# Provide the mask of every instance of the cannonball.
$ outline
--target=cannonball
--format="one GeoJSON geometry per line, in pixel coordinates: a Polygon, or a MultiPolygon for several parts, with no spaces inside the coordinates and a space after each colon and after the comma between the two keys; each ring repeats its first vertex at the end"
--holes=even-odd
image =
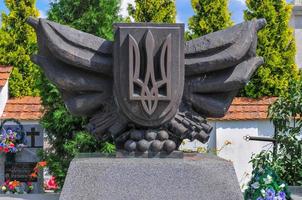
{"type": "Polygon", "coordinates": [[[140,130],[133,130],[132,132],[131,130],[130,137],[131,139],[135,141],[139,141],[143,139],[144,137],[144,131],[140,130]]]}
{"type": "Polygon", "coordinates": [[[163,130],[159,131],[159,132],[157,136],[158,139],[162,141],[167,140],[169,139],[169,135],[167,131],[163,130]]]}
{"type": "Polygon", "coordinates": [[[163,149],[168,153],[170,153],[176,149],[176,145],[174,141],[170,140],[166,140],[164,143],[163,149]]]}
{"type": "Polygon", "coordinates": [[[137,148],[140,152],[144,152],[148,150],[150,146],[150,143],[144,139],[142,140],[140,140],[137,144],[137,148]]]}
{"type": "Polygon", "coordinates": [[[160,152],[162,150],[163,146],[163,142],[162,142],[158,140],[155,140],[151,143],[150,148],[152,152],[160,152]]]}
{"type": "Polygon", "coordinates": [[[124,146],[127,151],[131,152],[135,151],[137,146],[136,142],[132,140],[129,140],[125,142],[124,146]]]}
{"type": "Polygon", "coordinates": [[[145,138],[147,141],[151,141],[156,139],[157,135],[157,133],[153,131],[149,131],[145,134],[145,138]]]}

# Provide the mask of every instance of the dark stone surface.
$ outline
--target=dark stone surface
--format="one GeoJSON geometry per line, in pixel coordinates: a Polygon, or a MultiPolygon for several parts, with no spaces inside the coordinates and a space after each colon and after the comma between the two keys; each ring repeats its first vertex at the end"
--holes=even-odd
{"type": "MultiPolygon", "coordinates": [[[[42,67],[47,77],[59,88],[68,109],[75,115],[86,116],[90,118],[87,129],[100,139],[114,138],[118,148],[125,149],[125,143],[129,138],[129,130],[153,129],[166,131],[178,148],[183,139],[196,140],[204,143],[208,141],[211,128],[206,122],[205,117],[223,117],[227,111],[233,99],[238,92],[249,80],[259,65],[263,64],[263,59],[256,56],[257,33],[265,24],[265,20],[254,20],[242,23],[227,29],[203,36],[185,43],[184,38],[184,24],[161,24],[143,23],[115,24],[115,41],[111,42],[95,36],[43,19],[29,18],[28,23],[34,27],[37,33],[39,48],[38,55],[33,57],[33,61],[42,67]]],[[[150,146],[150,142],[148,144],[138,137],[130,135],[131,139],[137,142],[136,149],[142,151],[150,146]]],[[[164,145],[164,149],[171,151],[173,144],[164,145]]],[[[158,139],[168,140],[167,136],[158,139]]],[[[154,139],[148,136],[147,141],[154,139]]]]}
{"type": "Polygon", "coordinates": [[[193,110],[205,117],[223,117],[227,111],[233,99],[238,92],[249,80],[255,71],[263,62],[262,58],[256,56],[257,36],[257,31],[263,28],[267,22],[263,19],[242,23],[224,30],[215,32],[190,41],[186,42],[185,49],[185,86],[184,97],[185,101],[191,106],[193,110]]]}
{"type": "Polygon", "coordinates": [[[184,84],[184,24],[163,24],[141,23],[135,23],[127,24],[123,23],[115,25],[116,29],[114,47],[114,95],[118,102],[118,105],[123,115],[131,122],[140,126],[151,127],[157,127],[172,119],[175,115],[181,102],[184,84]]]}
{"type": "MultiPolygon", "coordinates": [[[[180,151],[174,151],[170,153],[165,152],[163,151],[157,152],[153,151],[143,152],[131,152],[120,150],[119,149],[113,157],[116,158],[170,158],[181,159],[184,157],[184,153],[180,151]]],[[[84,157],[83,155],[82,158],[84,157]]]]}
{"type": "Polygon", "coordinates": [[[219,200],[224,199],[241,200],[243,199],[232,163],[228,161],[212,156],[202,155],[196,155],[179,159],[163,159],[157,158],[151,159],[137,158],[129,159],[95,158],[86,158],[74,159],[70,166],[63,190],[59,200],[157,200],[219,200]]]}

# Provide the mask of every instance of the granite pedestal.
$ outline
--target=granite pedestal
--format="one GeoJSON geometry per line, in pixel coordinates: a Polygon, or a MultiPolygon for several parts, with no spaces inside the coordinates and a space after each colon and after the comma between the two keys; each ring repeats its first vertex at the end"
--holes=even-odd
{"type": "Polygon", "coordinates": [[[214,156],[206,155],[194,155],[186,156],[182,159],[168,158],[103,158],[99,157],[83,158],[77,158],[73,160],[70,166],[63,190],[59,200],[158,200],[219,200],[223,199],[242,200],[243,198],[232,163],[214,156]]]}

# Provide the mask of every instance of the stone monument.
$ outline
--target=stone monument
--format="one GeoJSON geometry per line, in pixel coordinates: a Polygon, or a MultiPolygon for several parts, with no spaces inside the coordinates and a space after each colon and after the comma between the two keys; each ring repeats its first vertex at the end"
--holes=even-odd
{"type": "Polygon", "coordinates": [[[59,88],[67,108],[74,115],[90,117],[87,129],[100,140],[113,139],[117,147],[116,158],[76,158],[71,164],[60,200],[95,199],[193,199],[221,199],[227,197],[231,199],[242,199],[235,173],[231,163],[217,158],[204,155],[185,155],[177,150],[183,139],[198,140],[204,143],[208,141],[212,128],[206,121],[206,117],[222,117],[227,111],[233,99],[238,92],[249,80],[259,65],[263,64],[263,58],[256,57],[257,33],[265,24],[265,20],[254,20],[186,42],[184,40],[184,24],[163,24],[141,23],[115,24],[115,38],[113,42],[46,20],[29,18],[28,23],[36,29],[40,51],[33,58],[34,62],[42,67],[47,77],[59,88]]]}
{"type": "MultiPolygon", "coordinates": [[[[34,188],[32,193],[44,193],[43,186],[43,175],[41,174],[36,178],[31,178],[30,176],[33,172],[34,168],[39,161],[38,152],[43,149],[44,139],[43,131],[40,125],[36,125],[30,124],[32,125],[23,124],[24,133],[26,138],[26,145],[21,151],[16,153],[14,162],[7,162],[5,154],[0,154],[0,184],[4,183],[7,180],[14,181],[14,180],[22,182],[32,182],[34,188]]],[[[5,129],[9,129],[16,130],[18,127],[18,125],[11,123],[4,126],[5,129]]]]}

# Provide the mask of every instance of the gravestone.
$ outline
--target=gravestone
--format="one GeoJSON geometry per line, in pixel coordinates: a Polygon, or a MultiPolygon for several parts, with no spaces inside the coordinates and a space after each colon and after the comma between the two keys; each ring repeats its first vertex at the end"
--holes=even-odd
{"type": "MultiPolygon", "coordinates": [[[[6,155],[2,153],[0,156],[0,184],[7,180],[14,180],[22,182],[32,182],[34,189],[32,193],[43,193],[43,172],[40,172],[37,178],[30,178],[30,174],[33,173],[33,169],[40,160],[38,156],[38,152],[43,149],[44,139],[43,131],[42,127],[38,124],[22,124],[24,128],[25,135],[26,147],[21,150],[21,151],[16,153],[15,162],[11,163],[6,161],[6,155]]],[[[17,128],[17,125],[9,124],[4,126],[5,129],[11,128],[13,130],[17,128]]]]}

